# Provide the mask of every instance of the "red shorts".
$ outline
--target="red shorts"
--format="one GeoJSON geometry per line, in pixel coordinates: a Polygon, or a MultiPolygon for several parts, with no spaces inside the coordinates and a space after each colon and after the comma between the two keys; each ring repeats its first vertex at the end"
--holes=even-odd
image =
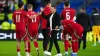
{"type": "Polygon", "coordinates": [[[19,41],[21,41],[22,38],[25,42],[26,41],[28,37],[25,30],[16,30],[16,39],[19,41]]]}
{"type": "Polygon", "coordinates": [[[28,35],[34,39],[37,39],[38,37],[37,33],[38,35],[38,30],[30,30],[32,31],[28,31],[28,35]]]}
{"type": "MultiPolygon", "coordinates": [[[[83,27],[81,25],[77,24],[74,26],[77,26],[73,28],[76,30],[77,35],[81,38],[82,38],[83,31],[83,27]]],[[[77,38],[74,33],[70,34],[72,35],[72,40],[76,40],[75,39],[77,40],[77,38]]]]}
{"type": "Polygon", "coordinates": [[[72,36],[72,40],[77,40],[79,39],[75,36],[74,31],[75,30],[77,35],[81,38],[82,36],[83,31],[83,27],[77,23],[70,24],[73,26],[70,27],[66,26],[65,28],[64,26],[63,34],[70,34],[68,35],[72,36]]]}

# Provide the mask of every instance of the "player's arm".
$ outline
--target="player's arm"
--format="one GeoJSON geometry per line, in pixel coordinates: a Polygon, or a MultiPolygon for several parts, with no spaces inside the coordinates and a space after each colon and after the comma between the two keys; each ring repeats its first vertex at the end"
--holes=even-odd
{"type": "Polygon", "coordinates": [[[28,22],[28,17],[26,17],[25,19],[26,27],[28,22]]]}
{"type": "Polygon", "coordinates": [[[76,11],[73,9],[74,16],[73,21],[76,21],[76,11]]]}
{"type": "Polygon", "coordinates": [[[38,23],[38,29],[40,26],[40,18],[39,14],[36,18],[38,23]]]}
{"type": "Polygon", "coordinates": [[[61,40],[64,42],[66,39],[66,34],[64,33],[64,29],[62,32],[62,36],[61,40]]]}
{"type": "Polygon", "coordinates": [[[15,25],[15,13],[13,13],[12,19],[13,17],[12,21],[15,25]]]}
{"type": "Polygon", "coordinates": [[[61,20],[64,20],[64,15],[63,17],[64,11],[62,11],[61,16],[61,20]]]}
{"type": "Polygon", "coordinates": [[[44,14],[44,12],[42,12],[42,17],[45,19],[49,19],[51,14],[47,15],[44,14]]]}

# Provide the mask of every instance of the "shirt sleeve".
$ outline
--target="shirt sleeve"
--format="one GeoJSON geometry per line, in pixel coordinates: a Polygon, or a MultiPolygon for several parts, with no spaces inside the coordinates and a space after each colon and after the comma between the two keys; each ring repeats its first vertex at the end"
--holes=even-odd
{"type": "Polygon", "coordinates": [[[24,11],[25,21],[26,24],[28,21],[29,16],[28,16],[27,12],[24,11]]]}
{"type": "Polygon", "coordinates": [[[15,13],[13,13],[12,19],[13,17],[13,22],[15,25],[15,13]]]}
{"type": "Polygon", "coordinates": [[[64,9],[61,14],[61,20],[64,20],[63,13],[64,15],[64,9]]]}

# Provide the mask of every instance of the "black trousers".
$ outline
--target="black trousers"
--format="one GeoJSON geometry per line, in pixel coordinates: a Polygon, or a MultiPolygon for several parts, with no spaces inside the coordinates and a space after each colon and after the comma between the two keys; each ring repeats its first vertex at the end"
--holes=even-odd
{"type": "Polygon", "coordinates": [[[48,37],[50,30],[48,29],[42,29],[42,33],[44,38],[43,39],[43,50],[46,51],[47,49],[48,44],[50,39],[49,35],[48,37]]]}
{"type": "Polygon", "coordinates": [[[78,42],[79,44],[79,48],[80,50],[80,45],[82,40],[83,40],[83,49],[87,48],[86,47],[86,39],[87,31],[84,31],[83,34],[83,36],[81,40],[80,38],[78,42]]]}
{"type": "Polygon", "coordinates": [[[51,52],[53,46],[53,42],[56,48],[58,54],[59,52],[60,54],[60,50],[57,40],[57,31],[53,30],[51,33],[50,44],[48,52],[51,52]]]}

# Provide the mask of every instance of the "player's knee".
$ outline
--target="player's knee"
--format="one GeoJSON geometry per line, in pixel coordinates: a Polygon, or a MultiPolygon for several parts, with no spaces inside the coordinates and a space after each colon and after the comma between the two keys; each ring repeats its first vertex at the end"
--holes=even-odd
{"type": "Polygon", "coordinates": [[[21,43],[21,41],[17,41],[17,43],[21,43]]]}
{"type": "Polygon", "coordinates": [[[33,39],[34,42],[38,40],[37,39],[33,39]]]}

